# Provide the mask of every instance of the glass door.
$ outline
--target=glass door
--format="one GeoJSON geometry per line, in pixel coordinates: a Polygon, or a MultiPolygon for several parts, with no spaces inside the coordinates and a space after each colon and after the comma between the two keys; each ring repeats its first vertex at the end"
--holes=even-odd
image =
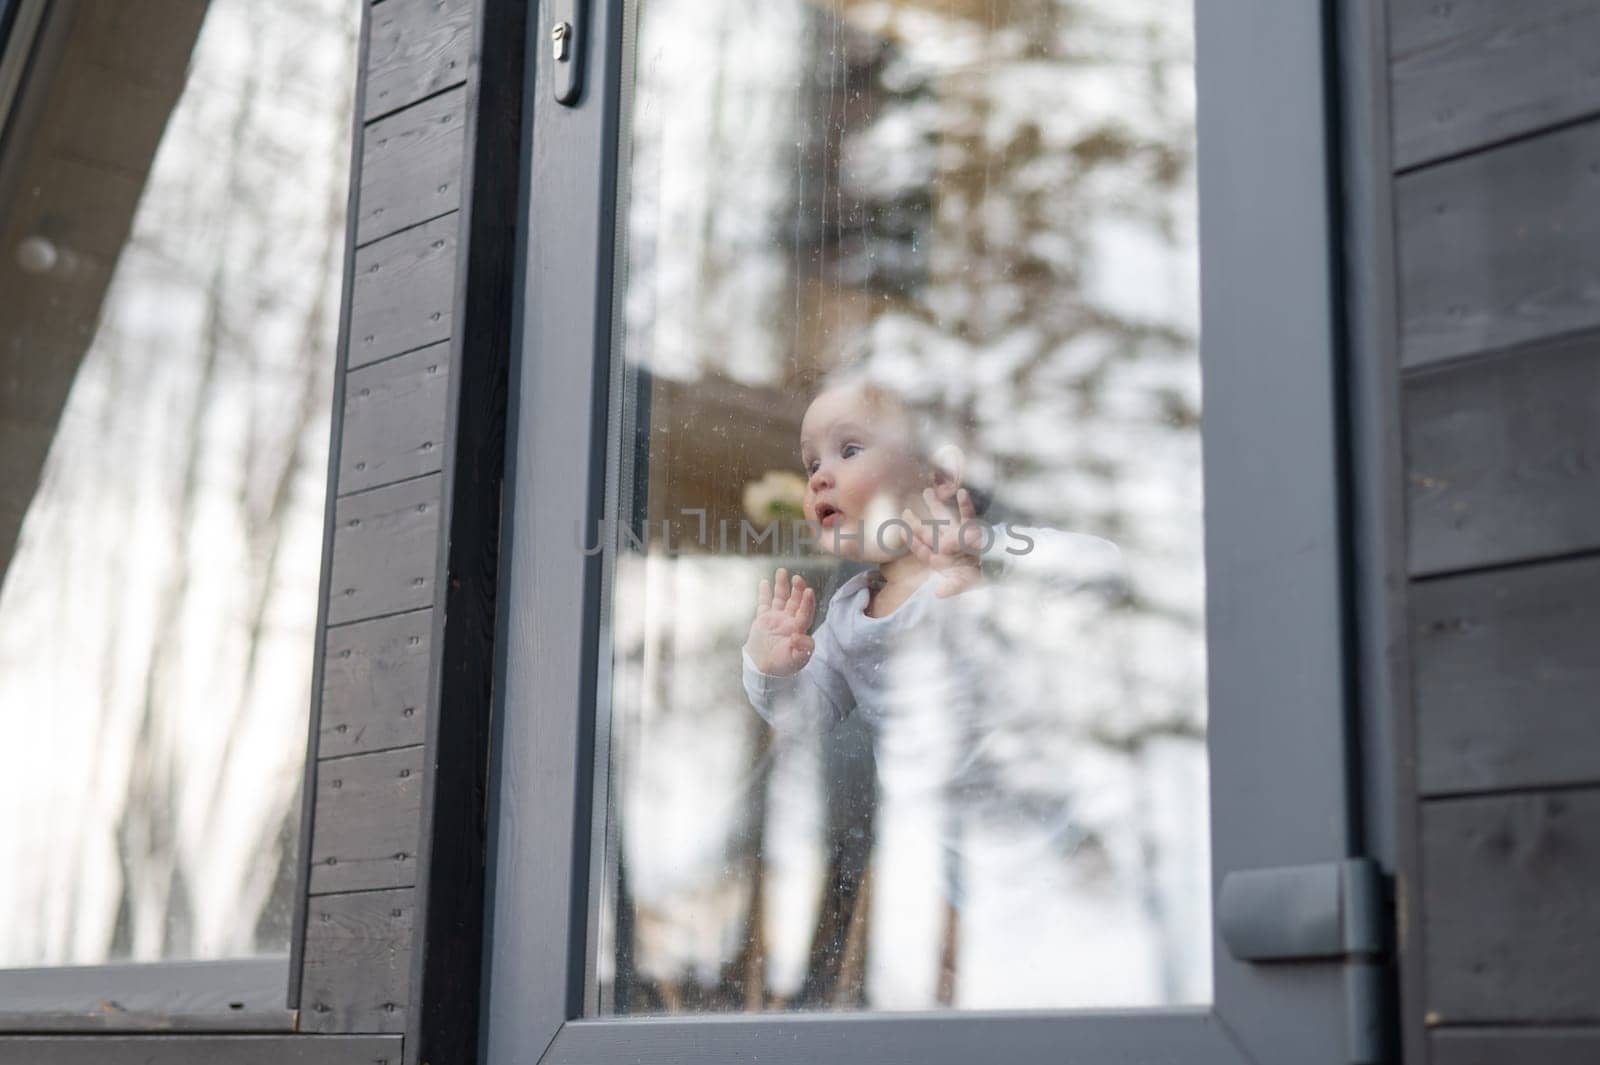
{"type": "Polygon", "coordinates": [[[1318,19],[1279,9],[1201,15],[1168,0],[636,1],[624,4],[549,3],[538,20],[524,325],[514,429],[489,997],[490,1060],[620,1060],[692,1047],[701,1058],[1035,1060],[1059,1046],[1095,1048],[1094,1060],[1245,1060],[1241,1050],[1344,1045],[1343,961],[1277,952],[1276,885],[1327,883],[1358,850],[1345,792],[1343,611],[1326,171],[1298,168],[1325,151],[1318,19]],[[1232,941],[1217,938],[1218,907],[1264,898],[1232,941]],[[1226,36],[1241,27],[1282,47],[1263,58],[1226,36]],[[1280,91],[1263,125],[1262,79],[1280,91]]]}
{"type": "Polygon", "coordinates": [[[1210,1001],[1202,502],[1192,30],[1186,3],[895,4],[801,0],[640,0],[624,73],[610,432],[616,451],[598,549],[606,560],[610,645],[600,649],[604,848],[597,868],[593,1007],[601,1015],[837,1010],[1194,1005],[1210,1001]]]}

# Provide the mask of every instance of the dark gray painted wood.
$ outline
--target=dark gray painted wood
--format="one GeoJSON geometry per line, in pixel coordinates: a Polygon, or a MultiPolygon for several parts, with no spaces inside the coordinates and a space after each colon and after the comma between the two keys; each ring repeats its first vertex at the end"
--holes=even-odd
{"type": "Polygon", "coordinates": [[[332,625],[427,607],[433,605],[440,482],[436,474],[339,499],[337,509],[327,622],[332,625]]]}
{"type": "Polygon", "coordinates": [[[1395,166],[1406,168],[1568,121],[1600,110],[1600,7],[1591,0],[1390,0],[1395,166]]]}
{"type": "Polygon", "coordinates": [[[1595,886],[1600,880],[1600,790],[1573,791],[1426,801],[1422,808],[1422,893],[1429,1024],[1516,1023],[1579,1023],[1600,1021],[1600,980],[1596,980],[1600,922],[1595,886]]]}
{"type": "Polygon", "coordinates": [[[392,1036],[149,1036],[112,1038],[87,1036],[44,1036],[0,1038],[0,1065],[399,1065],[402,1039],[392,1036]]]}
{"type": "Polygon", "coordinates": [[[1397,181],[1396,198],[1401,274],[1401,345],[1403,364],[1410,366],[1536,341],[1600,325],[1600,258],[1593,251],[1600,239],[1600,123],[1590,122],[1412,173],[1397,181]]]}
{"type": "Polygon", "coordinates": [[[420,808],[422,748],[412,747],[319,762],[310,887],[312,895],[408,886],[414,883],[420,808]]]}
{"type": "Polygon", "coordinates": [[[418,744],[423,741],[433,614],[429,608],[404,614],[334,628],[327,633],[322,718],[318,744],[320,756],[327,758],[418,744]]]}
{"type": "Polygon", "coordinates": [[[1410,568],[1414,576],[1600,548],[1600,376],[1600,335],[1589,334],[1532,350],[1515,352],[1414,377],[1405,385],[1405,401],[1410,568]]]}
{"type": "Polygon", "coordinates": [[[357,239],[362,245],[460,207],[466,87],[458,87],[371,123],[365,132],[357,239]]]}
{"type": "Polygon", "coordinates": [[[510,359],[518,299],[516,279],[523,256],[515,236],[521,216],[525,146],[522,102],[526,87],[524,62],[530,6],[522,0],[478,0],[475,7],[475,79],[471,87],[462,187],[466,190],[450,387],[442,495],[445,507],[440,542],[435,670],[431,678],[418,884],[419,944],[414,953],[406,1053],[408,1064],[479,1060],[490,739],[495,682],[498,586],[510,359]]]}
{"type": "Polygon", "coordinates": [[[451,334],[458,220],[453,213],[363,247],[356,256],[349,343],[349,365],[351,369],[447,339],[451,334]]]}
{"type": "Polygon", "coordinates": [[[370,121],[465,81],[469,70],[473,0],[389,0],[372,8],[368,64],[366,70],[365,118],[370,121]]]}
{"type": "Polygon", "coordinates": [[[1431,1065],[1593,1065],[1600,1060],[1600,1029],[1491,1029],[1437,1030],[1430,1034],[1431,1065]]]}
{"type": "Polygon", "coordinates": [[[339,331],[333,378],[333,407],[328,428],[328,480],[322,518],[322,571],[317,589],[317,641],[312,657],[310,716],[306,731],[306,773],[301,781],[301,826],[298,861],[294,873],[294,925],[290,940],[290,976],[285,1001],[291,1009],[298,1009],[306,941],[306,913],[310,895],[310,852],[317,808],[317,757],[325,710],[326,656],[334,545],[338,541],[339,445],[344,434],[344,386],[350,361],[350,315],[355,287],[355,221],[360,204],[360,179],[364,128],[361,117],[366,96],[366,58],[371,35],[371,5],[363,4],[360,22],[354,114],[350,115],[350,182],[344,209],[344,255],[339,292],[339,331]]]}
{"type": "Polygon", "coordinates": [[[319,747],[326,702],[327,629],[334,546],[336,541],[338,480],[342,436],[345,387],[350,350],[350,326],[355,273],[356,223],[359,206],[359,177],[364,138],[363,112],[372,7],[362,4],[358,35],[358,58],[354,105],[351,117],[350,172],[345,219],[346,228],[326,478],[321,562],[312,670],[311,701],[301,794],[301,819],[298,848],[290,965],[286,1002],[291,1009],[299,1009],[314,827],[319,747]]]}
{"type": "MultiPolygon", "coordinates": [[[[429,659],[439,652],[434,638],[443,440],[450,374],[446,358],[458,295],[456,259],[467,77],[472,65],[470,30],[475,0],[388,0],[364,6],[362,71],[355,111],[357,163],[352,169],[351,264],[341,335],[346,358],[339,378],[341,427],[333,443],[330,527],[317,688],[319,720],[313,724],[304,896],[323,906],[315,892],[411,885],[416,875],[423,751],[417,746],[425,736],[429,659]],[[363,777],[372,772],[371,794],[331,795],[363,777]],[[407,758],[410,777],[385,779],[373,766],[392,771],[407,758]],[[349,859],[345,867],[326,865],[328,858],[349,859]]],[[[405,998],[408,987],[391,981],[382,1000],[374,1000],[370,975],[319,955],[295,970],[315,983],[325,1014],[303,1014],[319,1030],[402,1028],[405,998]]],[[[410,965],[411,928],[367,923],[371,950],[393,949],[396,972],[410,965]]]]}
{"type": "Polygon", "coordinates": [[[442,466],[450,360],[449,344],[441,343],[349,372],[345,388],[344,425],[338,480],[341,495],[437,472],[442,466]]]}
{"type": "Polygon", "coordinates": [[[403,1032],[409,984],[415,894],[410,888],[315,897],[312,901],[308,919],[301,1029],[310,1032],[403,1032]]]}
{"type": "Polygon", "coordinates": [[[1600,1060],[1600,1031],[1452,1026],[1555,1024],[1600,1021],[1594,957],[1600,926],[1593,888],[1600,874],[1600,793],[1580,787],[1600,779],[1595,737],[1600,730],[1600,561],[1582,556],[1600,546],[1600,429],[1600,257],[1595,250],[1600,218],[1600,10],[1591,0],[1390,0],[1395,166],[1412,169],[1396,182],[1401,357],[1410,372],[1404,390],[1409,572],[1408,627],[1397,665],[1411,680],[1415,745],[1398,753],[1399,786],[1434,796],[1400,810],[1401,835],[1415,829],[1418,855],[1399,868],[1404,911],[1407,1059],[1439,1065],[1553,1065],[1600,1060]],[[1513,794],[1463,796],[1505,788],[1513,794]]]}
{"type": "Polygon", "coordinates": [[[1411,602],[1414,696],[1420,741],[1418,774],[1423,793],[1462,792],[1600,781],[1600,621],[1600,559],[1588,558],[1426,582],[1413,587],[1411,602]]]}

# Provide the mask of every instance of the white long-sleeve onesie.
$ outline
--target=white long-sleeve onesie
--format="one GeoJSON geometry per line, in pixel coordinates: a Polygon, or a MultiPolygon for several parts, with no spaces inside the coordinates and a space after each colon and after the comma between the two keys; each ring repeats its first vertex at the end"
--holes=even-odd
{"type": "Polygon", "coordinates": [[[875,900],[868,985],[873,1004],[881,1008],[926,1008],[934,1004],[938,952],[946,905],[962,904],[962,819],[981,809],[1014,817],[1015,795],[1034,788],[1027,776],[1061,776],[1044,752],[1018,756],[1014,748],[1033,734],[1052,731],[1065,692],[1039,690],[1025,661],[1035,651],[1016,647],[1014,635],[1021,626],[1045,626],[1050,603],[1121,588],[1122,566],[1119,549],[1099,537],[1050,530],[1002,528],[983,558],[985,582],[961,594],[940,599],[936,573],[886,618],[867,616],[872,574],[860,573],[847,580],[829,600],[825,617],[813,634],[816,650],[801,672],[787,677],[762,674],[747,654],[743,656],[745,691],[758,713],[781,732],[796,732],[857,714],[872,731],[880,788],[873,868],[875,900]]]}
{"type": "Polygon", "coordinates": [[[934,573],[892,614],[877,619],[866,614],[873,574],[865,571],[850,578],[830,598],[823,621],[814,632],[815,650],[804,668],[793,676],[762,674],[746,652],[743,656],[743,680],[752,705],[769,723],[781,728],[796,715],[835,722],[854,711],[875,728],[903,716],[918,717],[928,692],[925,653],[950,660],[934,674],[946,696],[961,693],[949,685],[978,680],[970,674],[999,664],[971,660],[984,643],[962,627],[982,625],[1002,603],[1015,607],[1018,594],[1070,595],[1092,586],[1119,587],[1122,580],[1121,554],[1114,544],[1097,536],[1040,529],[1000,529],[982,558],[986,581],[967,593],[942,599],[935,594],[940,578],[934,573]],[[911,659],[915,665],[912,675],[890,664],[896,659],[911,659]]]}

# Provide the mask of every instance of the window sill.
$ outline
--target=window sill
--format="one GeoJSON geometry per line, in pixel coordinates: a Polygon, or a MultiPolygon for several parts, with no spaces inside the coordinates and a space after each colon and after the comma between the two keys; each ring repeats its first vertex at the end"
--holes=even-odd
{"type": "Polygon", "coordinates": [[[0,1033],[77,1032],[198,1032],[289,1033],[297,1028],[297,1012],[285,1007],[288,961],[284,955],[238,960],[0,970],[0,1033]]]}

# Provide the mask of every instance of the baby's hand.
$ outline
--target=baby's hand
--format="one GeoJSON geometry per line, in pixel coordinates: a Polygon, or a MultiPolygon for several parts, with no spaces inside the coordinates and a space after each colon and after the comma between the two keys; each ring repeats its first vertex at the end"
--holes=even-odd
{"type": "Polygon", "coordinates": [[[909,545],[913,554],[933,569],[941,580],[934,593],[942,599],[969,590],[982,581],[980,562],[987,535],[979,522],[969,492],[964,487],[957,492],[953,508],[941,503],[932,489],[924,490],[924,499],[931,517],[941,520],[942,524],[934,525],[920,519],[908,508],[901,515],[913,531],[909,545]]]}
{"type": "Polygon", "coordinates": [[[785,569],[779,568],[772,583],[762,580],[758,594],[758,609],[744,648],[759,671],[767,675],[788,676],[799,672],[810,659],[815,645],[808,633],[815,611],[815,593],[800,576],[789,577],[785,569]]]}

